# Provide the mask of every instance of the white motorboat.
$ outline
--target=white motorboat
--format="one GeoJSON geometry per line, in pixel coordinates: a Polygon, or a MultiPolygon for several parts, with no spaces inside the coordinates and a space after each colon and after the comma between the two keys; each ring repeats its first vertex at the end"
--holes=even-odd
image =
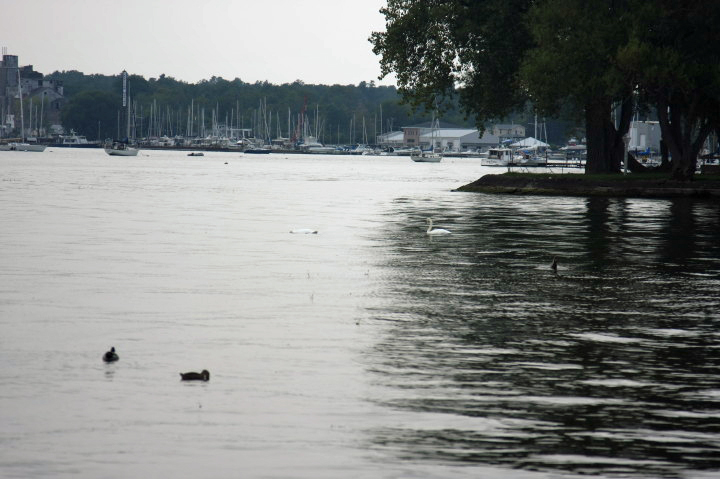
{"type": "Polygon", "coordinates": [[[541,154],[539,147],[531,147],[519,150],[518,150],[513,160],[513,164],[519,166],[547,166],[547,157],[541,154]]]}
{"type": "Polygon", "coordinates": [[[96,147],[100,146],[99,141],[88,141],[86,137],[82,135],[77,135],[75,131],[71,130],[69,135],[61,135],[58,142],[51,145],[51,146],[56,147],[64,147],[85,148],[89,148],[96,147]]]}
{"type": "Polygon", "coordinates": [[[35,143],[31,144],[32,143],[26,143],[11,143],[9,149],[12,151],[40,152],[42,152],[46,149],[46,145],[39,144],[35,143]]]}
{"type": "Polygon", "coordinates": [[[512,162],[513,158],[513,153],[511,149],[507,148],[492,148],[488,150],[486,157],[481,157],[481,166],[508,166],[512,162]]]}

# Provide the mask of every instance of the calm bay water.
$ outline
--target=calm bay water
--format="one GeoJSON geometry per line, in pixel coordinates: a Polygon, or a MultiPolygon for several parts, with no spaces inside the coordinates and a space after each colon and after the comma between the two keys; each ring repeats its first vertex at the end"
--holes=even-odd
{"type": "Polygon", "coordinates": [[[719,477],[720,461],[720,206],[703,201],[514,197],[450,192],[490,171],[474,159],[446,159],[440,164],[416,164],[405,158],[213,154],[191,159],[183,153],[143,152],[136,158],[110,158],[100,150],[52,149],[40,154],[0,152],[0,426],[0,477],[54,477],[453,478],[458,477],[547,478],[593,475],[601,477],[719,477]],[[182,383],[178,372],[207,368],[212,376],[208,383],[182,383]],[[423,233],[427,216],[454,234],[430,239],[423,233]],[[121,360],[106,366],[100,356],[115,345],[121,360]],[[292,228],[317,228],[318,235],[292,235],[292,228]],[[548,267],[554,255],[561,264],[556,274],[548,267]]]}

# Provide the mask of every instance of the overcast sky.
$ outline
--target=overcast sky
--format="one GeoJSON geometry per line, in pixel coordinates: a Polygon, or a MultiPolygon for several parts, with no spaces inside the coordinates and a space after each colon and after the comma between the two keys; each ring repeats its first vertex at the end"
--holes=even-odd
{"type": "Polygon", "coordinates": [[[381,68],[368,40],[372,31],[384,31],[384,18],[379,12],[386,0],[27,0],[0,0],[0,46],[7,47],[7,53],[19,56],[20,65],[32,64],[36,71],[47,74],[57,70],[78,70],[85,73],[118,74],[123,70],[149,78],[163,74],[192,83],[215,76],[231,80],[237,77],[246,82],[265,81],[278,84],[299,80],[312,84],[356,84],[363,81],[386,85],[394,84],[394,78],[378,79],[381,68]]]}

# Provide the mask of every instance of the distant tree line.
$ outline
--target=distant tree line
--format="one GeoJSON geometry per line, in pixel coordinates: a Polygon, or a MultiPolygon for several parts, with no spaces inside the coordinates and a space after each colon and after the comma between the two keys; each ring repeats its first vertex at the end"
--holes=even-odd
{"type": "MultiPolygon", "coordinates": [[[[204,122],[205,132],[209,132],[214,124],[250,129],[259,137],[293,136],[300,121],[306,122],[309,132],[327,143],[374,142],[375,136],[410,124],[429,121],[432,113],[422,109],[417,110],[402,102],[395,87],[362,82],[357,85],[312,85],[298,81],[288,84],[277,85],[266,82],[247,83],[237,78],[230,81],[216,76],[193,84],[177,80],[164,74],[157,78],[146,79],[138,75],[129,75],[129,91],[132,105],[137,107],[132,120],[139,136],[146,136],[148,132],[166,135],[200,133],[200,125],[204,122]],[[305,119],[299,120],[303,111],[305,119]]],[[[89,75],[76,71],[53,72],[49,77],[63,82],[67,103],[62,112],[63,127],[85,134],[89,138],[116,137],[118,129],[124,132],[124,126],[118,128],[122,99],[122,80],[120,74],[112,76],[94,74],[89,75]]],[[[468,120],[458,106],[445,112],[443,120],[460,125],[472,126],[475,120],[468,120]]]]}
{"type": "MultiPolygon", "coordinates": [[[[433,114],[441,114],[442,121],[470,128],[475,127],[476,120],[455,101],[446,102],[440,111],[435,104],[427,107],[406,102],[394,86],[378,86],[371,82],[362,82],[357,85],[311,85],[299,81],[279,85],[263,82],[248,83],[238,79],[231,80],[215,77],[192,84],[164,75],[147,79],[138,75],[129,75],[129,90],[132,104],[137,108],[133,115],[135,131],[140,138],[150,134],[171,136],[201,133],[199,125],[204,121],[207,134],[215,124],[251,129],[253,135],[264,138],[288,137],[296,134],[300,115],[304,110],[309,132],[328,144],[373,143],[377,135],[391,131],[399,131],[401,127],[431,121],[433,114]],[[192,125],[188,126],[191,115],[192,125]]],[[[49,78],[62,81],[67,102],[62,112],[62,123],[66,130],[72,129],[92,139],[123,137],[125,129],[125,118],[122,114],[122,75],[86,74],[72,70],[52,73],[49,78]]],[[[569,113],[560,120],[540,121],[538,136],[553,143],[563,143],[567,137],[583,133],[574,130],[575,123],[569,113]]],[[[506,122],[522,124],[533,135],[534,111],[527,105],[521,104],[501,117],[488,119],[488,123],[506,122]]]]}
{"type": "Polygon", "coordinates": [[[400,94],[414,105],[430,106],[458,101],[480,128],[488,119],[502,117],[530,102],[540,115],[557,115],[569,107],[584,118],[588,152],[586,172],[618,172],[624,160],[624,140],[634,113],[656,110],[662,133],[665,169],[676,179],[692,179],[698,154],[709,133],[720,125],[720,33],[720,0],[685,1],[669,0],[469,0],[389,0],[382,11],[386,19],[386,31],[373,33],[370,40],[381,59],[382,74],[395,72],[400,94]]]}

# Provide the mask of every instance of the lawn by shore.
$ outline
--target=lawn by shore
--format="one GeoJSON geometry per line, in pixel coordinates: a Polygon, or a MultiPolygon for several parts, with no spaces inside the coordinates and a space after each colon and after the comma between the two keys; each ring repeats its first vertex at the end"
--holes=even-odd
{"type": "Polygon", "coordinates": [[[471,183],[462,186],[453,191],[530,195],[591,196],[633,197],[656,198],[691,197],[720,199],[720,175],[697,175],[693,181],[685,182],[668,179],[667,174],[610,174],[604,175],[532,173],[507,173],[486,175],[471,183]]]}

